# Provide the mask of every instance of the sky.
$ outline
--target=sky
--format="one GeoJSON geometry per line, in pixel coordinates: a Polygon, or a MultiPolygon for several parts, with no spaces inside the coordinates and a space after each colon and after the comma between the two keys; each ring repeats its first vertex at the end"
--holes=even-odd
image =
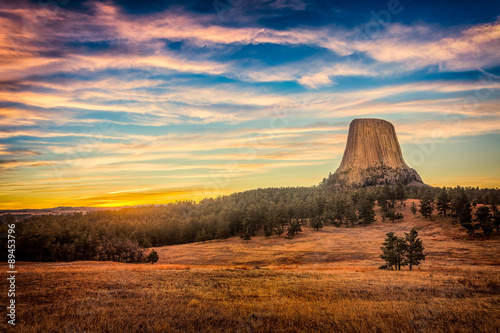
{"type": "Polygon", "coordinates": [[[339,166],[345,147],[350,120],[363,116],[386,119],[395,125],[406,163],[415,168],[428,185],[500,187],[500,1],[438,1],[416,0],[365,1],[249,0],[183,1],[1,1],[0,9],[0,209],[43,208],[62,206],[115,206],[165,203],[180,200],[197,200],[255,188],[317,185],[339,166]]]}

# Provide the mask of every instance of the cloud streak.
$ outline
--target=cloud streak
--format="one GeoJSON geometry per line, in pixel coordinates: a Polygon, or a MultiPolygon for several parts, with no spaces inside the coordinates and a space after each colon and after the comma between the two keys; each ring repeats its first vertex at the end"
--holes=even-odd
{"type": "Polygon", "coordinates": [[[363,33],[367,22],[355,26],[307,21],[291,26],[266,23],[266,18],[278,12],[306,12],[310,5],[307,1],[276,1],[265,3],[271,12],[265,15],[245,15],[240,12],[262,3],[235,8],[233,21],[221,21],[215,13],[200,13],[178,5],[156,12],[132,13],[112,2],[90,1],[77,10],[61,6],[53,11],[31,2],[4,2],[0,9],[0,183],[5,184],[3,201],[15,204],[22,203],[20,187],[40,194],[45,186],[57,188],[54,193],[75,193],[72,197],[90,204],[111,205],[139,194],[154,201],[166,196],[202,198],[202,188],[215,183],[214,178],[228,178],[221,191],[239,189],[257,179],[286,177],[293,180],[295,170],[316,170],[319,177],[306,179],[304,185],[314,184],[335,167],[343,152],[349,120],[356,117],[382,117],[394,123],[403,144],[468,137],[475,138],[498,134],[500,119],[500,82],[498,74],[500,43],[500,21],[446,26],[421,20],[414,24],[387,22],[371,35],[363,33]]]}

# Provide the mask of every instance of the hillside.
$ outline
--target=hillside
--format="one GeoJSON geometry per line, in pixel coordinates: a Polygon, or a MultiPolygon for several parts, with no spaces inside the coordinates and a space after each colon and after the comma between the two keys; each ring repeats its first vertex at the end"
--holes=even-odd
{"type": "Polygon", "coordinates": [[[289,268],[297,267],[311,269],[324,269],[348,266],[362,266],[377,267],[381,265],[380,248],[386,233],[391,232],[402,235],[413,227],[417,228],[426,248],[427,258],[423,266],[436,265],[454,267],[458,265],[500,265],[500,237],[494,236],[490,239],[474,239],[466,234],[459,225],[452,223],[450,218],[434,216],[432,221],[423,218],[418,214],[414,218],[409,209],[411,203],[418,200],[408,200],[403,211],[405,218],[402,222],[381,221],[380,214],[377,210],[377,220],[373,225],[352,227],[352,228],[327,226],[317,231],[308,227],[303,227],[303,232],[292,239],[288,239],[274,235],[268,238],[259,235],[246,242],[236,236],[225,241],[214,240],[203,243],[195,243],[155,248],[160,257],[159,264],[201,266],[231,266],[238,265],[253,268],[253,266],[275,268],[285,266],[289,268]]]}
{"type": "Polygon", "coordinates": [[[19,332],[125,332],[385,332],[494,332],[500,330],[500,238],[497,234],[487,239],[469,237],[448,219],[436,218],[434,222],[411,216],[407,208],[404,222],[396,223],[378,221],[371,225],[352,228],[339,228],[328,226],[318,231],[306,227],[295,239],[257,236],[247,242],[235,237],[222,241],[213,241],[156,248],[161,258],[158,264],[130,264],[111,262],[19,263],[16,295],[18,303],[19,332]],[[377,269],[382,263],[378,256],[386,232],[393,231],[400,234],[416,226],[426,248],[427,260],[413,271],[389,271],[377,269]]]}

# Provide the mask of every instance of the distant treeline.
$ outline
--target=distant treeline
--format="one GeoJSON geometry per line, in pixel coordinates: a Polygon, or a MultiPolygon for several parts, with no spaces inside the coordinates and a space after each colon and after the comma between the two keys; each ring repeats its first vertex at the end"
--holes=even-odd
{"type": "MultiPolygon", "coordinates": [[[[372,223],[375,219],[374,204],[381,206],[382,216],[393,221],[400,218],[393,208],[408,198],[425,198],[435,200],[444,191],[447,195],[449,214],[456,214],[457,206],[452,205],[455,196],[463,193],[466,197],[462,204],[470,207],[477,203],[496,207],[500,201],[500,190],[471,188],[440,189],[423,186],[418,187],[398,185],[353,189],[341,189],[323,185],[308,187],[269,188],[252,190],[215,198],[204,199],[199,202],[185,201],[161,205],[92,212],[55,215],[36,215],[16,220],[13,215],[3,215],[0,232],[5,237],[8,224],[16,223],[16,260],[41,261],[106,260],[129,262],[144,262],[143,248],[220,239],[241,235],[247,240],[258,233],[268,236],[274,234],[292,237],[305,224],[318,229],[324,225],[347,226],[372,223]]],[[[2,252],[6,253],[6,242],[2,242],[2,252]]],[[[491,212],[492,219],[494,212],[492,207],[491,212]]],[[[421,214],[426,214],[425,208],[421,214]]]]}

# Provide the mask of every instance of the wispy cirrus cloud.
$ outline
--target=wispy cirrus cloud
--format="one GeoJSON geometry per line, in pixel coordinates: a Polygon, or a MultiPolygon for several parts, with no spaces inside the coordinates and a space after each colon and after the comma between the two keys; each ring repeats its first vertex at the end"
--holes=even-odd
{"type": "MultiPolygon", "coordinates": [[[[54,12],[33,2],[3,2],[0,8],[0,154],[1,182],[17,193],[21,181],[33,184],[30,189],[37,193],[45,186],[54,186],[61,193],[86,193],[74,197],[107,205],[115,204],[129,195],[146,194],[145,198],[204,196],[199,190],[219,176],[231,180],[220,189],[229,191],[230,183],[247,184],[266,175],[278,179],[283,175],[291,177],[291,170],[314,170],[326,174],[343,152],[348,123],[354,117],[382,117],[394,122],[403,144],[434,139],[447,140],[460,137],[478,138],[487,135],[497,135],[500,122],[500,84],[498,79],[500,30],[500,21],[467,23],[451,26],[423,20],[411,24],[400,21],[384,22],[375,33],[366,34],[366,22],[347,25],[306,21],[288,25],[269,21],[275,16],[284,20],[299,20],[313,5],[307,1],[252,1],[234,7],[223,22],[216,12],[194,11],[188,6],[171,6],[163,10],[135,13],[110,1],[89,1],[78,9],[61,5],[54,12]],[[107,201],[105,195],[117,197],[107,201]]],[[[18,197],[11,197],[8,202],[21,202],[18,197]]]]}
{"type": "MultiPolygon", "coordinates": [[[[87,70],[94,71],[110,68],[151,68],[193,73],[202,73],[233,76],[238,76],[242,69],[238,64],[214,62],[190,52],[191,59],[166,51],[163,40],[182,41],[197,47],[212,48],[206,53],[209,57],[225,46],[234,46],[268,44],[289,45],[308,45],[327,49],[341,56],[348,56],[357,53],[364,54],[374,61],[370,66],[362,62],[350,63],[350,69],[332,69],[327,66],[318,66],[308,61],[282,68],[279,74],[269,75],[267,68],[249,72],[246,77],[255,81],[293,80],[310,87],[331,84],[330,76],[375,75],[390,75],[394,73],[413,71],[433,65],[439,66],[440,70],[466,70],[499,65],[497,54],[500,38],[500,25],[498,21],[479,25],[436,31],[436,27],[423,24],[408,26],[396,23],[386,23],[386,28],[377,34],[367,35],[360,29],[349,30],[339,26],[280,30],[262,27],[230,27],[221,25],[215,15],[186,13],[180,8],[148,15],[134,16],[126,13],[117,6],[109,3],[88,3],[93,9],[84,14],[61,10],[51,20],[50,24],[42,25],[35,29],[19,29],[20,22],[29,22],[32,17],[44,16],[38,5],[28,9],[20,8],[8,8],[3,11],[9,15],[1,18],[1,25],[10,37],[0,40],[4,58],[1,75],[7,79],[16,79],[25,74],[41,74],[49,72],[87,70]],[[81,54],[81,48],[67,46],[72,41],[109,43],[109,49],[94,53],[81,54]],[[63,44],[58,57],[41,56],[49,51],[45,45],[63,44]],[[48,40],[47,44],[38,43],[42,39],[48,40]]],[[[334,66],[348,66],[341,63],[334,66]]]]}

